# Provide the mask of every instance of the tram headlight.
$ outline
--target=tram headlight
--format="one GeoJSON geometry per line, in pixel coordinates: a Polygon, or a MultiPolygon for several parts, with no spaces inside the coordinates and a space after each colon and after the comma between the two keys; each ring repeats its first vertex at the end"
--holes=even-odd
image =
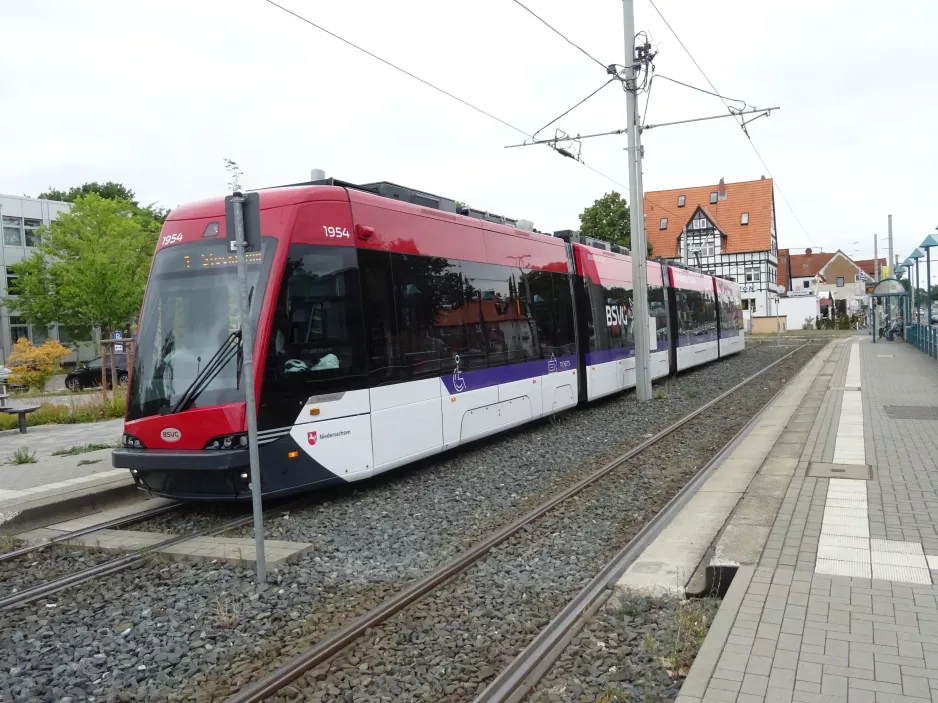
{"type": "Polygon", "coordinates": [[[123,447],[128,448],[140,449],[145,448],[145,446],[140,439],[128,433],[123,433],[121,443],[123,447]]]}
{"type": "Polygon", "coordinates": [[[207,442],[204,448],[208,450],[219,450],[242,449],[247,448],[248,442],[247,435],[243,433],[231,434],[218,436],[211,439],[207,442]]]}

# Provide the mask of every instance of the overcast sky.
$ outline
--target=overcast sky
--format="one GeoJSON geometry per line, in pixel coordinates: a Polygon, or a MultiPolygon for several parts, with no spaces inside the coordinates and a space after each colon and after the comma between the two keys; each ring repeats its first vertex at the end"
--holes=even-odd
{"type": "MultiPolygon", "coordinates": [[[[506,150],[520,135],[327,36],[261,0],[33,0],[29,1],[0,4],[3,29],[0,56],[0,192],[35,195],[48,186],[67,187],[91,180],[119,180],[134,189],[141,200],[170,206],[223,193],[228,182],[222,159],[235,159],[244,170],[244,187],[261,187],[304,180],[313,166],[349,181],[388,180],[443,195],[507,216],[530,219],[543,231],[577,227],[580,211],[610,189],[628,195],[624,136],[585,140],[581,158],[621,187],[542,146],[506,150]]],[[[750,134],[803,227],[776,191],[779,247],[845,250],[855,258],[871,258],[874,232],[885,237],[887,214],[894,214],[895,251],[904,258],[938,223],[935,180],[938,146],[938,53],[934,40],[938,3],[916,0],[887,3],[864,0],[656,0],[659,8],[722,94],[760,106],[781,106],[781,110],[750,125],[750,134]]],[[[604,83],[604,71],[509,0],[435,1],[281,0],[291,9],[530,133],[604,83]]],[[[758,178],[767,173],[733,119],[651,130],[645,134],[645,190],[758,178]]],[[[617,0],[524,0],[531,8],[604,63],[623,63],[622,3],[617,0]]],[[[706,82],[647,0],[635,0],[636,28],[647,30],[658,49],[656,72],[705,88],[706,82]]],[[[653,87],[647,121],[651,123],[722,113],[721,100],[661,80],[653,87]]],[[[569,133],[603,131],[624,126],[625,95],[613,84],[557,124],[569,133]]]]}

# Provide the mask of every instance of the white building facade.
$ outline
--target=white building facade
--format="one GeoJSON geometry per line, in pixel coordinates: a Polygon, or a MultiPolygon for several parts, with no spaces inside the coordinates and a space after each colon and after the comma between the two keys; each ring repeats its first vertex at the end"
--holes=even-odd
{"type": "Polygon", "coordinates": [[[763,178],[757,181],[725,184],[721,178],[718,185],[650,192],[645,195],[646,230],[653,247],[652,255],[681,262],[740,283],[743,309],[756,316],[777,314],[779,293],[785,291],[778,278],[778,245],[772,180],[763,178]]]}
{"type": "MultiPolygon", "coordinates": [[[[7,268],[29,257],[35,252],[40,236],[39,231],[41,227],[49,225],[60,213],[67,212],[71,207],[70,203],[7,195],[0,195],[0,228],[2,232],[2,245],[0,249],[0,291],[4,297],[16,295],[16,276],[7,268]]],[[[65,331],[57,325],[41,328],[29,324],[16,313],[15,306],[2,306],[0,310],[0,362],[4,363],[15,341],[21,337],[25,337],[35,344],[41,344],[47,339],[55,339],[66,343],[70,341],[65,335],[65,331]]]]}

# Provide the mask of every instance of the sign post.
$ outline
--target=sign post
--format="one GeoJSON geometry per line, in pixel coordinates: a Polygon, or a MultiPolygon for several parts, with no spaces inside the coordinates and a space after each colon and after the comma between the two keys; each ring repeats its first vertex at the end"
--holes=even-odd
{"type": "Polygon", "coordinates": [[[780,346],[780,296],[776,295],[774,299],[776,306],[776,312],[777,334],[777,346],[781,347],[780,346]]]}
{"type": "Polygon", "coordinates": [[[256,251],[260,251],[260,232],[259,197],[255,192],[244,196],[237,192],[226,198],[226,226],[234,231],[237,253],[237,261],[240,296],[241,344],[243,359],[243,370],[246,399],[246,412],[254,529],[257,583],[262,585],[266,583],[266,566],[258,447],[254,366],[253,362],[254,336],[251,324],[249,290],[246,267],[245,249],[252,244],[256,251]]]}

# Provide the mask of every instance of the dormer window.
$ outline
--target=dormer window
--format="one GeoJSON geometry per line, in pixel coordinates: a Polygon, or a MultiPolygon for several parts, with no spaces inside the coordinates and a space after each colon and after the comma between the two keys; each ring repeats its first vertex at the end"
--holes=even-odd
{"type": "Polygon", "coordinates": [[[685,195],[680,195],[678,198],[678,204],[677,202],[678,207],[685,207],[686,199],[685,195]]]}
{"type": "Polygon", "coordinates": [[[713,204],[717,204],[719,195],[717,191],[716,191],[710,193],[710,203],[713,204]]]}
{"type": "Polygon", "coordinates": [[[744,226],[749,224],[749,213],[747,212],[742,212],[740,220],[740,224],[744,226]]]}
{"type": "Polygon", "coordinates": [[[668,219],[669,218],[665,217],[660,219],[659,229],[661,230],[665,230],[667,229],[668,219]]]}

